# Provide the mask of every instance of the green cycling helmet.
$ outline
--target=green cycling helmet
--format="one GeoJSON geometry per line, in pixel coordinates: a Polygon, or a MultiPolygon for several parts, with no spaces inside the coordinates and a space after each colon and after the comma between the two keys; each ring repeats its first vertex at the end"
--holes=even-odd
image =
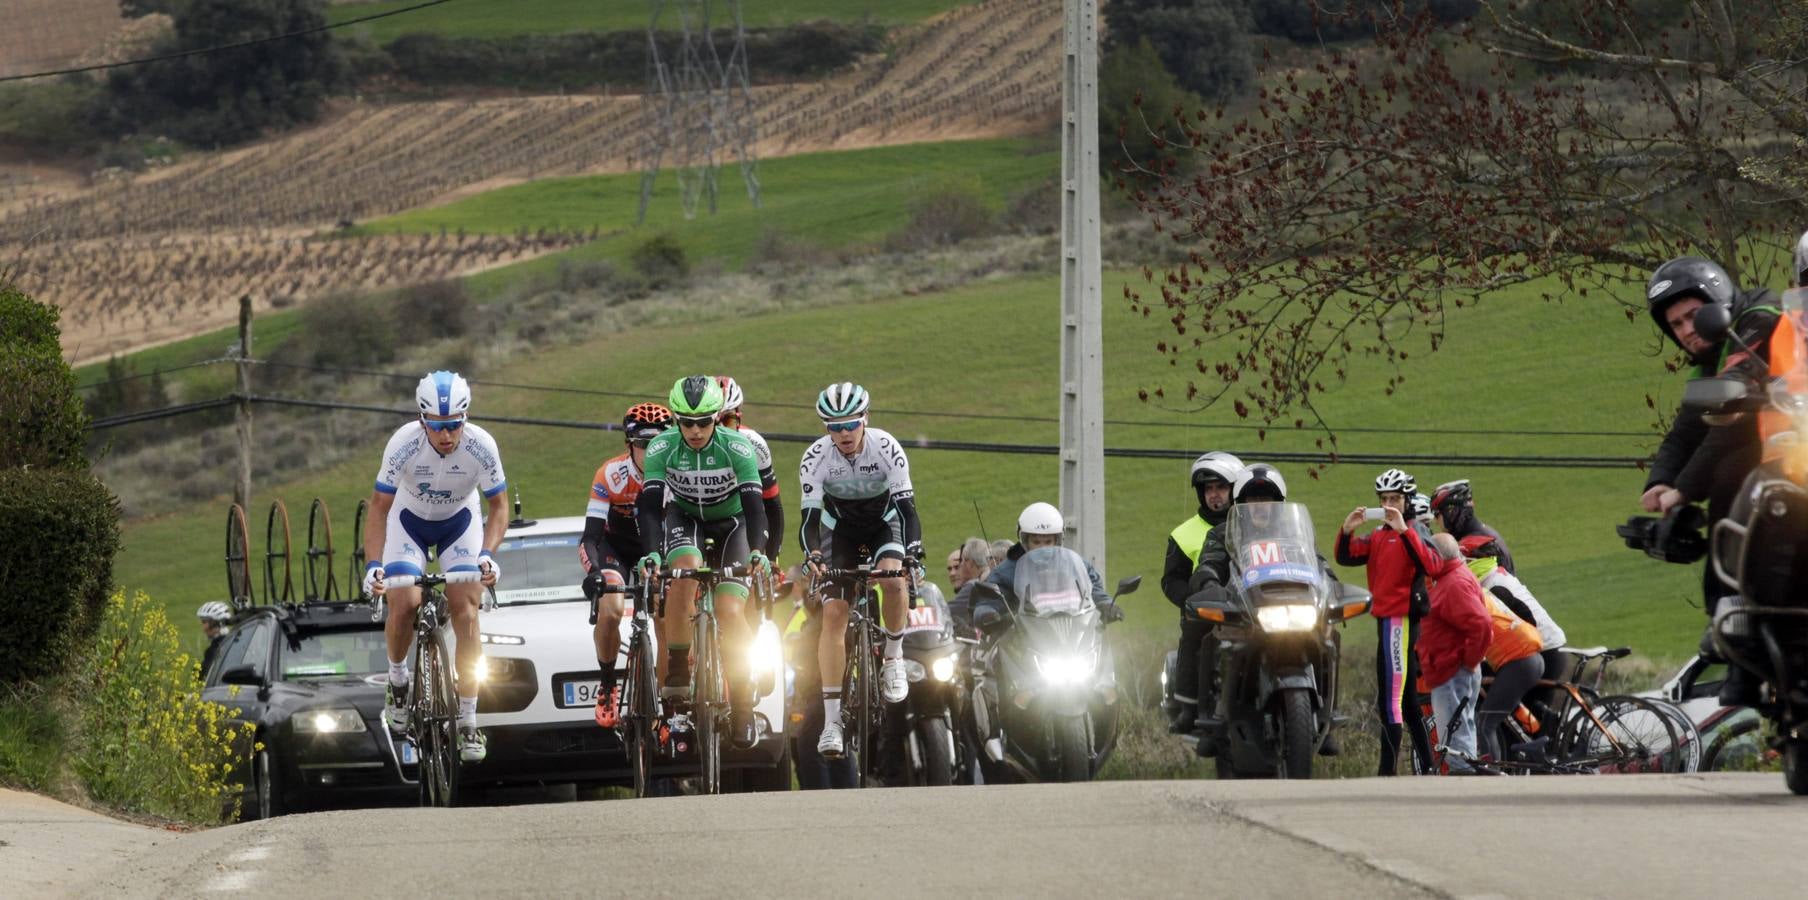
{"type": "Polygon", "coordinates": [[[715,378],[705,375],[694,375],[679,379],[674,383],[668,398],[668,405],[674,415],[682,417],[700,417],[714,415],[723,410],[724,394],[715,378]]]}

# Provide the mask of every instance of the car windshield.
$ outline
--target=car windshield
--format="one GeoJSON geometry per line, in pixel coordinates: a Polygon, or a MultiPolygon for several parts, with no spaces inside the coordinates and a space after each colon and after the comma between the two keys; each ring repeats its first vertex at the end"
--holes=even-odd
{"type": "Polygon", "coordinates": [[[379,626],[354,630],[302,632],[290,643],[282,657],[282,680],[287,681],[356,678],[387,671],[387,656],[383,629],[379,626]]]}
{"type": "Polygon", "coordinates": [[[1245,589],[1277,583],[1302,585],[1316,589],[1322,582],[1312,523],[1306,506],[1295,503],[1246,503],[1233,506],[1227,520],[1229,545],[1233,574],[1245,589]]]}
{"type": "Polygon", "coordinates": [[[502,586],[496,593],[498,603],[510,604],[565,601],[583,598],[582,585],[585,574],[579,559],[578,548],[581,536],[577,532],[505,538],[495,553],[503,573],[502,586]]]}

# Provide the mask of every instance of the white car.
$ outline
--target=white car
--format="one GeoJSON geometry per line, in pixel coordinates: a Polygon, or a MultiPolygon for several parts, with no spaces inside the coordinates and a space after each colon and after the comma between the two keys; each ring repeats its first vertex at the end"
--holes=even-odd
{"type": "MultiPolygon", "coordinates": [[[[502,573],[495,609],[481,614],[483,652],[478,723],[489,739],[486,761],[463,766],[462,781],[469,786],[533,783],[627,784],[632,778],[619,734],[595,725],[594,710],[599,674],[578,550],[585,522],[584,517],[559,517],[535,521],[513,520],[496,554],[502,573]]],[[[783,690],[768,690],[755,707],[761,740],[747,751],[725,748],[724,768],[729,787],[788,790],[792,779],[784,732],[787,722],[783,690]]],[[[769,623],[762,628],[754,648],[756,669],[774,672],[783,664],[779,630],[769,623]]],[[[694,763],[668,759],[656,767],[656,773],[682,777],[694,772],[694,763]]],[[[625,616],[621,628],[622,650],[617,659],[619,677],[626,678],[626,645],[631,625],[625,616]]],[[[632,597],[623,598],[631,611],[632,597]]]]}

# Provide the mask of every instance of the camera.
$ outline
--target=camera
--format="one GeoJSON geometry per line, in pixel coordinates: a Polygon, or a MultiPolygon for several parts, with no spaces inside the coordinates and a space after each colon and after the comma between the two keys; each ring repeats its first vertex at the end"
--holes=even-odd
{"type": "Polygon", "coordinates": [[[1701,559],[1708,553],[1708,542],[1703,532],[1706,524],[1706,513],[1697,506],[1681,505],[1662,517],[1636,516],[1630,517],[1625,524],[1616,527],[1616,532],[1630,549],[1641,550],[1654,559],[1666,562],[1689,564],[1701,559]]]}

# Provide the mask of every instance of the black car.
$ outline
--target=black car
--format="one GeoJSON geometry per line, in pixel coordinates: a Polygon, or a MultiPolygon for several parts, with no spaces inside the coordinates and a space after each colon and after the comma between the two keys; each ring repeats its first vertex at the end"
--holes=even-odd
{"type": "Polygon", "coordinates": [[[372,622],[370,605],[336,603],[254,608],[243,612],[219,647],[205,676],[204,698],[238,711],[230,717],[241,728],[244,757],[241,818],[254,820],[297,810],[417,802],[415,749],[405,741],[392,740],[382,721],[388,665],[382,622],[372,622]]]}

